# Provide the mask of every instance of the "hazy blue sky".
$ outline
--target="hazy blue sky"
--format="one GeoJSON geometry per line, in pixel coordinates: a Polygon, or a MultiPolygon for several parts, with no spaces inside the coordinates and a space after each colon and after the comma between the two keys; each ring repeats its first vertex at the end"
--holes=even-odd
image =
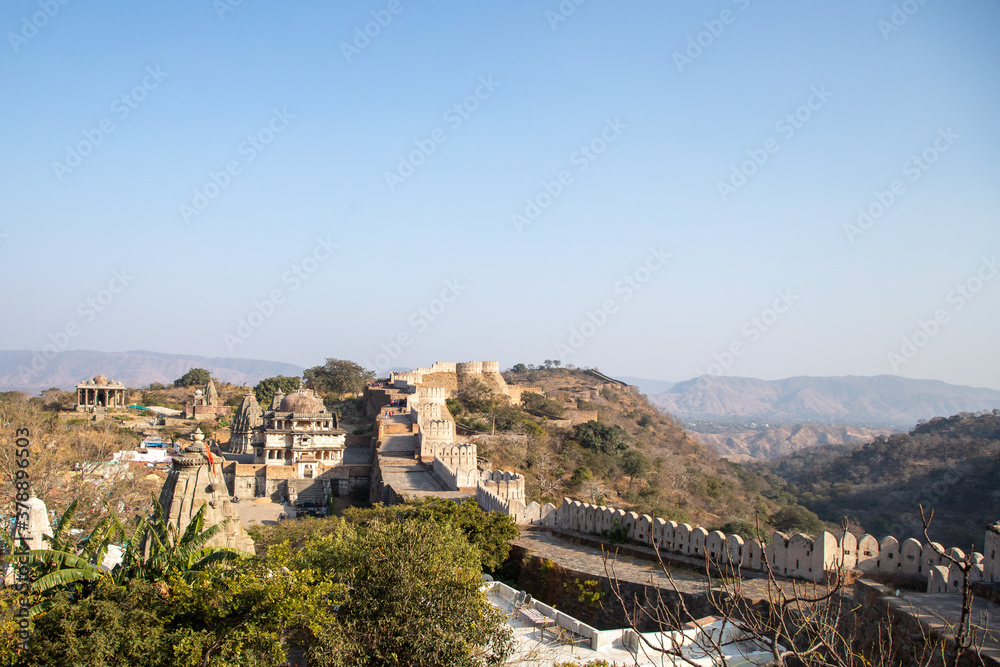
{"type": "Polygon", "coordinates": [[[212,0],[119,4],[10,0],[0,8],[2,90],[0,264],[3,349],[127,349],[271,359],[313,366],[329,355],[384,367],[425,365],[437,360],[500,359],[502,366],[553,358],[615,374],[681,381],[702,372],[759,377],[892,373],[1000,389],[1000,266],[1000,123],[1000,5],[993,1],[681,2],[440,2],[407,0],[327,3],[212,0]]]}

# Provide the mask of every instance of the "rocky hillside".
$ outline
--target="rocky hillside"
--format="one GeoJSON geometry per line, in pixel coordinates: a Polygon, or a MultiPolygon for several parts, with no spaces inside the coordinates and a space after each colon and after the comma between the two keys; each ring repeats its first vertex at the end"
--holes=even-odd
{"type": "Polygon", "coordinates": [[[238,358],[215,358],[190,355],[175,355],[144,351],[134,351],[115,353],[74,350],[61,352],[48,362],[35,352],[22,350],[18,351],[0,351],[0,391],[22,391],[35,394],[44,389],[55,387],[70,391],[83,379],[92,377],[102,372],[108,377],[133,388],[154,383],[170,384],[190,369],[195,367],[206,368],[215,378],[237,385],[245,384],[252,386],[262,379],[279,375],[300,376],[304,369],[294,364],[238,358]],[[32,369],[33,359],[38,370],[25,373],[23,369],[32,369]]]}
{"type": "Polygon", "coordinates": [[[733,520],[752,520],[755,511],[767,518],[782,505],[759,495],[760,477],[722,459],[689,436],[673,418],[658,410],[633,388],[607,381],[579,369],[543,369],[504,374],[507,382],[540,387],[546,398],[529,395],[526,404],[532,411],[494,409],[469,392],[448,403],[458,422],[489,429],[495,421],[499,436],[480,438],[480,455],[488,459],[494,468],[515,469],[527,475],[529,499],[558,504],[565,496],[715,528],[733,520]]]}
{"type": "Polygon", "coordinates": [[[817,424],[799,424],[792,426],[766,428],[762,426],[751,428],[747,425],[735,428],[730,425],[715,425],[711,433],[700,432],[703,428],[702,424],[688,425],[688,431],[693,438],[710,448],[720,456],[730,461],[743,462],[774,459],[804,449],[822,446],[835,445],[859,446],[879,436],[887,436],[893,432],[889,429],[870,429],[840,425],[832,426],[817,424]]]}
{"type": "Polygon", "coordinates": [[[703,376],[673,385],[668,391],[651,397],[653,404],[683,420],[748,421],[782,425],[807,423],[838,424],[874,428],[909,428],[919,420],[959,413],[1000,408],[1000,391],[952,385],[934,380],[914,380],[896,376],[883,375],[871,377],[797,377],[774,381],[735,377],[703,376]]]}

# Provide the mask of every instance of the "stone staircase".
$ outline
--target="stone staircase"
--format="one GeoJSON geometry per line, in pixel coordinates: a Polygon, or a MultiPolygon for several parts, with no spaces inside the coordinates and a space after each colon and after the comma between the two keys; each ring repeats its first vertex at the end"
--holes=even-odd
{"type": "Polygon", "coordinates": [[[328,499],[327,494],[324,488],[324,483],[321,479],[307,478],[305,479],[289,479],[287,482],[290,494],[297,494],[296,505],[303,505],[326,506],[328,499]]]}

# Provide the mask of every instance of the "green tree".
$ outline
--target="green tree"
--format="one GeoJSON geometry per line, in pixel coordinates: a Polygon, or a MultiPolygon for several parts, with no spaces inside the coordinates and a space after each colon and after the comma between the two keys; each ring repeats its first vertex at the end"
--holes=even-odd
{"type": "Polygon", "coordinates": [[[628,448],[628,444],[622,439],[621,431],[613,427],[592,420],[585,423],[574,426],[574,432],[573,437],[581,446],[607,454],[615,454],[628,448]]]}
{"type": "Polygon", "coordinates": [[[496,570],[507,559],[511,541],[518,537],[518,528],[509,516],[482,510],[475,500],[470,499],[460,502],[439,498],[430,497],[405,504],[367,508],[350,508],[344,513],[348,522],[366,525],[376,521],[390,522],[417,521],[449,525],[461,531],[479,552],[482,570],[496,570]]]}
{"type": "Polygon", "coordinates": [[[784,532],[799,532],[814,535],[824,529],[824,524],[815,513],[802,506],[794,505],[780,510],[771,517],[771,522],[777,530],[784,532]]]}
{"type": "Polygon", "coordinates": [[[322,393],[332,392],[336,394],[357,393],[364,391],[366,383],[374,379],[375,373],[352,361],[331,358],[327,358],[324,365],[307,369],[304,373],[305,378],[312,383],[313,389],[322,393]]]}
{"type": "Polygon", "coordinates": [[[717,529],[727,535],[739,535],[743,540],[747,542],[753,539],[759,539],[765,544],[770,543],[772,538],[764,527],[761,527],[758,536],[758,528],[756,524],[752,522],[744,520],[732,520],[717,529]]]}
{"type": "Polygon", "coordinates": [[[344,588],[318,578],[315,572],[303,569],[290,569],[285,565],[287,554],[276,553],[277,558],[254,558],[235,566],[223,564],[212,566],[205,576],[189,581],[179,577],[170,579],[172,618],[170,623],[172,648],[176,665],[197,667],[271,667],[287,660],[286,645],[290,639],[301,644],[311,643],[321,627],[319,619],[330,617],[343,600],[344,588]]]}
{"type": "Polygon", "coordinates": [[[339,601],[338,592],[329,582],[317,581],[313,572],[282,569],[285,563],[255,558],[234,567],[219,563],[206,571],[205,576],[189,581],[177,576],[157,583],[132,578],[119,587],[102,580],[91,597],[79,600],[62,591],[49,610],[35,619],[34,633],[23,663],[28,667],[59,665],[108,667],[271,667],[287,659],[285,644],[290,640],[306,643],[320,627],[316,619],[329,616],[339,601]]]}
{"type": "Polygon", "coordinates": [[[210,372],[202,368],[193,368],[188,371],[180,378],[174,381],[174,387],[186,387],[196,385],[207,385],[211,378],[210,372]]]}
{"type": "Polygon", "coordinates": [[[458,391],[456,397],[459,402],[470,412],[477,413],[487,413],[493,411],[500,404],[500,399],[487,384],[477,378],[463,384],[458,391]]]}
{"type": "MultiPolygon", "coordinates": [[[[116,515],[108,513],[87,536],[76,542],[67,532],[79,507],[75,500],[61,517],[48,541],[50,548],[34,550],[14,556],[14,560],[23,561],[34,570],[31,590],[48,598],[31,609],[32,616],[45,610],[65,591],[78,600],[87,598],[102,584],[120,587],[135,579],[162,581],[172,576],[195,579],[214,563],[234,560],[249,555],[224,547],[209,547],[203,546],[224,528],[224,523],[205,528],[204,521],[205,505],[198,509],[182,536],[168,523],[159,502],[153,497],[153,514],[130,530],[125,528],[116,515]],[[109,571],[102,567],[109,545],[121,540],[123,548],[122,561],[109,571]]],[[[10,550],[9,536],[2,532],[10,550]]]]}
{"type": "Polygon", "coordinates": [[[566,410],[560,403],[534,392],[526,392],[522,394],[522,405],[527,409],[558,417],[564,416],[566,410]]]}
{"type": "Polygon", "coordinates": [[[518,363],[512,367],[511,371],[515,373],[524,373],[528,371],[527,366],[523,363],[518,363]]]}
{"type": "Polygon", "coordinates": [[[166,623],[171,615],[170,608],[151,583],[136,580],[121,588],[106,584],[98,587],[94,595],[82,600],[74,600],[66,591],[59,594],[48,611],[36,618],[28,652],[18,663],[30,667],[55,665],[101,667],[172,667],[175,663],[166,623]]]}
{"type": "Polygon", "coordinates": [[[622,454],[621,459],[621,470],[630,477],[629,488],[631,488],[635,478],[643,478],[648,474],[652,467],[651,463],[647,457],[637,450],[633,449],[629,449],[622,454]]]}
{"type": "Polygon", "coordinates": [[[310,665],[325,667],[348,665],[371,667],[390,665],[477,667],[502,664],[511,652],[512,636],[504,614],[490,605],[481,589],[480,553],[459,529],[448,524],[415,520],[387,523],[378,519],[364,524],[339,523],[336,532],[316,536],[296,551],[288,550],[292,569],[319,572],[346,593],[334,612],[324,619],[309,648],[310,665]]]}
{"type": "Polygon", "coordinates": [[[574,470],[570,482],[571,485],[578,486],[588,481],[594,480],[594,476],[589,467],[581,466],[574,470]]]}
{"type": "Polygon", "coordinates": [[[300,388],[301,384],[301,379],[297,377],[281,376],[275,376],[260,381],[254,388],[255,396],[258,402],[265,411],[268,410],[274,396],[279,390],[283,393],[288,394],[300,388]]]}

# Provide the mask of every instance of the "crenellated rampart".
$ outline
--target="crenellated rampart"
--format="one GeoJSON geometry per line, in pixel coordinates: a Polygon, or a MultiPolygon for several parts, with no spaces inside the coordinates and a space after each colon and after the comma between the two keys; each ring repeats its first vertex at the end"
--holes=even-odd
{"type": "Polygon", "coordinates": [[[479,473],[477,467],[477,448],[475,444],[463,445],[446,446],[439,449],[435,455],[432,469],[435,475],[448,490],[453,491],[476,488],[479,481],[479,473]]]}
{"type": "Polygon", "coordinates": [[[512,517],[517,524],[541,523],[555,508],[550,504],[542,506],[535,502],[525,504],[525,478],[515,472],[486,470],[481,472],[476,497],[480,508],[489,512],[498,512],[512,517]]]}
{"type": "Polygon", "coordinates": [[[428,462],[432,460],[440,450],[453,444],[455,433],[455,422],[451,420],[428,420],[419,424],[419,435],[420,459],[428,462]]]}
{"type": "MultiPolygon", "coordinates": [[[[850,533],[832,534],[823,530],[815,539],[803,534],[774,533],[772,544],[765,546],[755,539],[745,540],[738,535],[726,535],[719,531],[709,532],[704,528],[620,510],[565,499],[560,507],[548,513],[542,524],[558,529],[597,535],[617,529],[624,531],[628,538],[636,542],[657,546],[663,551],[699,558],[707,557],[721,564],[733,563],[746,570],[763,571],[765,559],[777,575],[817,582],[842,566],[847,570],[907,577],[927,582],[927,592],[953,593],[961,591],[963,574],[938,552],[944,549],[937,543],[924,544],[913,538],[900,542],[890,535],[879,542],[868,533],[859,538],[850,533]]],[[[1000,528],[994,527],[987,532],[987,556],[974,552],[973,581],[998,581],[999,568],[1000,528]]],[[[945,552],[962,560],[964,553],[955,547],[945,552]]]]}

